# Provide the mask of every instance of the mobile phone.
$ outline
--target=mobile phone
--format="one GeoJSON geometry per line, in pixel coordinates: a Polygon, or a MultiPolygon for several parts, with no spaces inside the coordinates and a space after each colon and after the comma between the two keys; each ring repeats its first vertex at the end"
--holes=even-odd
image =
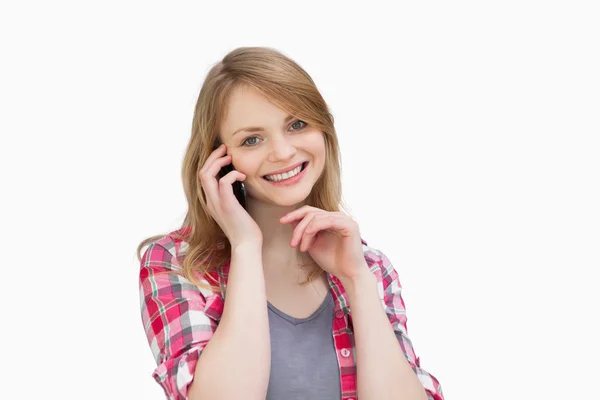
{"type": "MultiPolygon", "coordinates": [[[[246,204],[246,196],[244,188],[242,182],[235,180],[232,185],[234,194],[238,201],[244,209],[247,209],[246,204]]],[[[218,176],[218,180],[225,176],[229,172],[234,170],[232,163],[231,163],[221,168],[221,169],[217,175],[218,176]]],[[[213,152],[221,144],[218,140],[213,148],[213,152]]]]}

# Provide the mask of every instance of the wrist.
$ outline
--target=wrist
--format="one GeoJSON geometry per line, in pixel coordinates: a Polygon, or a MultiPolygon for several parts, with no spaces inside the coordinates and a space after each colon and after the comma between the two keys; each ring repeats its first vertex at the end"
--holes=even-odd
{"type": "Polygon", "coordinates": [[[232,256],[237,255],[248,255],[255,254],[262,255],[262,241],[258,240],[251,241],[246,241],[239,243],[231,243],[231,252],[232,256]]]}
{"type": "Polygon", "coordinates": [[[367,286],[373,285],[377,282],[376,278],[366,265],[364,268],[361,268],[360,272],[355,275],[351,277],[339,277],[340,281],[344,287],[344,288],[352,290],[352,289],[367,286]]]}

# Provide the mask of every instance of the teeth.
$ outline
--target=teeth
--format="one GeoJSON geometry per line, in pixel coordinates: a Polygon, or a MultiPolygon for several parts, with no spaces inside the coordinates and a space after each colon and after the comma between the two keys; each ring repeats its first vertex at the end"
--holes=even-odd
{"type": "Polygon", "coordinates": [[[299,166],[293,170],[282,174],[270,175],[266,175],[266,179],[270,181],[280,181],[291,178],[292,177],[296,175],[301,171],[302,167],[302,165],[299,166]]]}

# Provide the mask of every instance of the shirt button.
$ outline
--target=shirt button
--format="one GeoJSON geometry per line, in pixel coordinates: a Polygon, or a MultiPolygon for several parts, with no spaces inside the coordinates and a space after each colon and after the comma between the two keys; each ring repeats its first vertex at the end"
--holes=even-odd
{"type": "Polygon", "coordinates": [[[344,312],[340,310],[338,311],[337,311],[335,315],[336,317],[336,318],[340,319],[344,317],[344,312]]]}
{"type": "Polygon", "coordinates": [[[346,358],[350,355],[350,351],[346,348],[345,348],[341,350],[341,355],[346,358]]]}

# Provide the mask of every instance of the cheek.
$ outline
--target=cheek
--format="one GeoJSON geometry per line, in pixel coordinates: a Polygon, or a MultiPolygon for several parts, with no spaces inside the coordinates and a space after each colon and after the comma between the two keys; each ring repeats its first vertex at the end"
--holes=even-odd
{"type": "Polygon", "coordinates": [[[253,176],[257,171],[257,166],[255,162],[253,162],[252,158],[243,155],[232,153],[232,162],[234,169],[238,171],[243,173],[249,177],[253,176]]]}
{"type": "Polygon", "coordinates": [[[326,155],[326,145],[324,137],[322,132],[311,137],[310,146],[310,150],[313,155],[318,158],[320,162],[324,162],[326,155]]]}
{"type": "Polygon", "coordinates": [[[299,137],[298,146],[304,150],[309,152],[316,156],[317,155],[324,154],[325,150],[325,141],[324,134],[319,131],[310,131],[312,132],[307,132],[302,136],[299,137]]]}

